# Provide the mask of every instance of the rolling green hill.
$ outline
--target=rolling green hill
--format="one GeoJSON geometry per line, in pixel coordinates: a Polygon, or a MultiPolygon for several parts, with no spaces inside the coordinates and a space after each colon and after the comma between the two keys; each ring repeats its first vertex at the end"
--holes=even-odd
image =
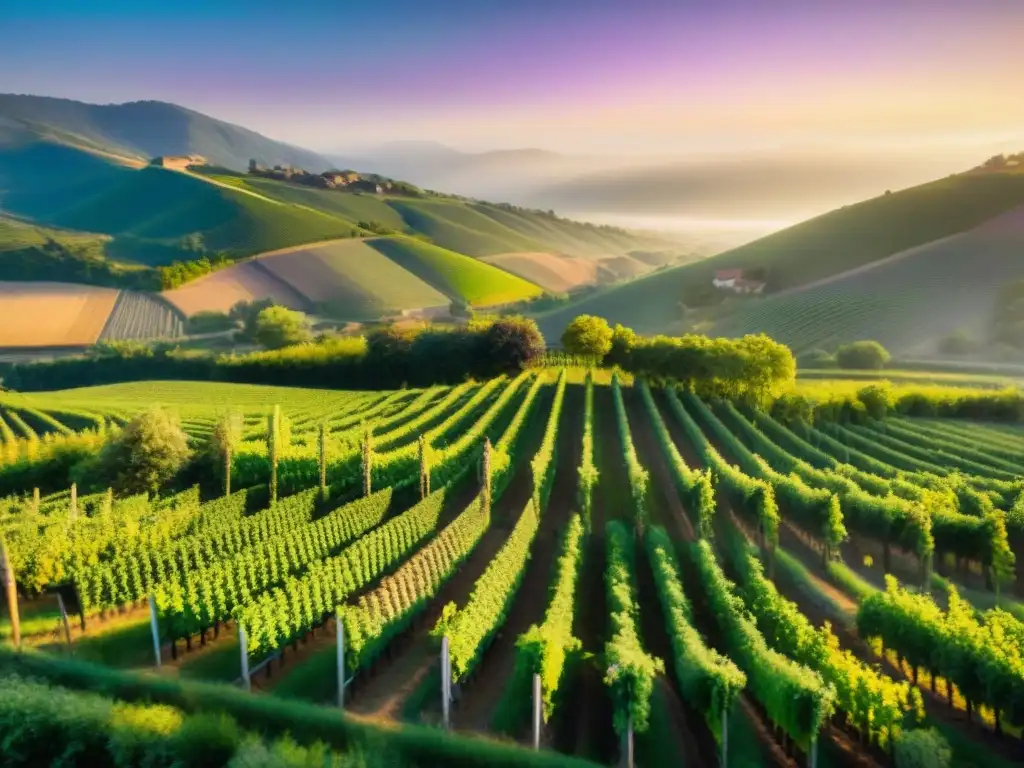
{"type": "Polygon", "coordinates": [[[345,218],[353,222],[376,222],[400,232],[425,235],[440,247],[476,257],[507,253],[543,251],[590,257],[615,257],[636,249],[679,250],[675,244],[654,238],[635,235],[618,230],[555,217],[539,212],[519,210],[484,202],[467,202],[457,198],[441,196],[422,199],[396,196],[350,193],[307,187],[267,178],[222,174],[213,169],[206,173],[218,181],[255,192],[280,201],[301,205],[345,218]]]}
{"type": "MultiPolygon", "coordinates": [[[[425,197],[322,189],[258,177],[212,165],[190,173],[146,165],[148,155],[205,151],[170,135],[181,127],[166,105],[131,106],[141,123],[163,114],[171,123],[162,136],[155,125],[127,127],[106,111],[59,100],[21,100],[0,96],[0,278],[10,280],[63,281],[147,290],[159,289],[163,265],[223,256],[232,261],[294,249],[287,257],[287,279],[270,275],[268,261],[227,274],[182,299],[187,315],[227,299],[290,294],[295,285],[304,305],[347,319],[370,319],[407,310],[440,307],[452,301],[480,307],[512,303],[540,295],[538,286],[477,257],[522,253],[600,259],[604,264],[626,259],[643,271],[651,267],[625,255],[632,249],[673,249],[672,243],[611,228],[580,224],[546,213],[428,193],[425,197]],[[339,241],[385,234],[349,248],[339,241]]],[[[180,269],[172,273],[174,282],[195,277],[180,269]]],[[[615,272],[604,265],[594,272],[605,279],[615,272]]],[[[295,157],[285,162],[302,162],[316,158],[295,157]]]]}
{"type": "Polygon", "coordinates": [[[426,235],[434,242],[453,250],[473,256],[486,256],[509,252],[547,250],[542,242],[533,240],[460,202],[454,201],[427,201],[423,200],[405,201],[393,200],[390,204],[400,215],[408,228],[426,235]]]}
{"type": "Polygon", "coordinates": [[[1004,284],[1024,278],[1024,208],[1019,208],[978,228],[919,247],[880,262],[873,266],[832,280],[760,300],[738,302],[737,307],[709,329],[716,335],[737,336],[752,332],[765,332],[800,353],[817,347],[832,351],[840,344],[863,339],[877,339],[894,354],[937,352],[937,343],[957,331],[979,342],[989,337],[996,296],[1004,284]]]}
{"type": "MultiPolygon", "coordinates": [[[[557,338],[572,318],[581,313],[595,314],[632,327],[642,333],[677,332],[683,328],[683,304],[693,302],[695,296],[708,294],[716,270],[734,268],[764,268],[770,293],[793,288],[869,264],[902,251],[963,232],[1024,203],[1024,173],[973,171],[847,206],[708,259],[660,271],[595,294],[583,300],[544,314],[537,319],[548,338],[557,338]]],[[[964,289],[978,275],[969,273],[964,289]]]]}
{"type": "Polygon", "coordinates": [[[352,236],[356,227],[349,221],[319,211],[281,203],[184,174],[153,167],[129,168],[76,149],[42,140],[0,148],[0,208],[42,224],[109,235],[104,248],[107,256],[115,261],[153,266],[193,258],[206,253],[223,252],[235,258],[306,242],[352,236]]]}
{"type": "Polygon", "coordinates": [[[8,132],[22,130],[55,138],[61,142],[102,149],[145,159],[159,155],[199,154],[208,158],[210,162],[241,170],[245,168],[251,157],[267,165],[291,164],[323,170],[329,166],[329,161],[313,152],[270,139],[252,131],[173,104],[154,101],[143,101],[120,104],[96,105],[71,100],[26,95],[0,94],[0,122],[8,132]]]}
{"type": "Polygon", "coordinates": [[[105,235],[42,226],[0,214],[0,280],[84,282],[97,285],[131,287],[147,287],[150,270],[136,265],[122,264],[108,258],[105,251],[111,239],[105,235]]]}
{"type": "Polygon", "coordinates": [[[448,296],[461,299],[472,306],[490,306],[515,302],[538,296],[543,292],[539,287],[516,276],[485,263],[464,255],[408,237],[386,237],[367,240],[366,243],[425,282],[448,296]]]}
{"type": "Polygon", "coordinates": [[[359,240],[347,241],[316,245],[259,259],[258,263],[292,286],[325,314],[349,320],[370,320],[414,308],[448,307],[450,298],[412,272],[405,269],[373,246],[373,241],[359,240]]]}

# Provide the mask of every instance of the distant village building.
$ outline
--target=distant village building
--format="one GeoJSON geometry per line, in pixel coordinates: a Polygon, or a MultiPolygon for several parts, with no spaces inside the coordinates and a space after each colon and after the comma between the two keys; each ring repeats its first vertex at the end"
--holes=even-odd
{"type": "Polygon", "coordinates": [[[767,284],[763,281],[750,279],[746,279],[744,270],[740,269],[717,270],[712,282],[716,288],[722,289],[741,294],[758,294],[762,293],[767,284]]]}
{"type": "Polygon", "coordinates": [[[328,171],[321,174],[329,186],[334,187],[345,187],[360,180],[359,174],[353,171],[328,171]]]}
{"type": "Polygon", "coordinates": [[[202,156],[193,154],[184,156],[162,156],[154,158],[150,164],[156,166],[176,170],[185,170],[190,166],[198,166],[207,165],[207,159],[202,156]]]}

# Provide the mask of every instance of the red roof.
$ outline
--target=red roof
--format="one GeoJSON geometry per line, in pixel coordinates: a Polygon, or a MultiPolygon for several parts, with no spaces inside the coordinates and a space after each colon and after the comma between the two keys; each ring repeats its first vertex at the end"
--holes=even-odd
{"type": "Polygon", "coordinates": [[[716,279],[721,280],[741,279],[743,276],[743,269],[729,269],[727,270],[718,270],[715,275],[716,279]]]}

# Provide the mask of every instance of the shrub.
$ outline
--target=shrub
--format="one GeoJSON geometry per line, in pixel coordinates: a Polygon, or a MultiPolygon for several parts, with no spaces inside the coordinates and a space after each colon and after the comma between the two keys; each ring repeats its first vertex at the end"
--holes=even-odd
{"type": "Polygon", "coordinates": [[[613,330],[604,318],[588,315],[580,315],[573,320],[562,335],[561,340],[563,346],[569,354],[586,355],[592,355],[602,359],[612,350],[613,330]]]}
{"type": "Polygon", "coordinates": [[[279,306],[274,306],[261,310],[256,320],[255,340],[267,349],[278,349],[296,344],[312,341],[312,334],[309,321],[304,313],[292,310],[279,306]]]}
{"type": "Polygon", "coordinates": [[[822,349],[814,349],[798,357],[798,362],[801,368],[816,369],[829,369],[837,367],[837,361],[835,356],[822,349]]]}
{"type": "Polygon", "coordinates": [[[979,350],[981,345],[973,339],[964,331],[956,331],[940,341],[939,348],[940,352],[947,355],[962,356],[973,354],[979,350]]]}
{"type": "Polygon", "coordinates": [[[542,356],[546,349],[545,340],[534,320],[526,318],[504,318],[493,323],[484,334],[483,360],[486,371],[490,376],[505,373],[516,373],[528,367],[530,363],[542,356]]]}
{"type": "Polygon", "coordinates": [[[617,323],[613,329],[612,338],[612,343],[607,362],[614,365],[623,365],[627,362],[638,339],[637,334],[630,328],[617,323]]]}
{"type": "Polygon", "coordinates": [[[187,322],[187,329],[189,333],[195,334],[220,332],[232,329],[236,327],[236,321],[223,312],[208,310],[204,310],[190,317],[187,322]]]}
{"type": "Polygon", "coordinates": [[[242,325],[242,329],[237,334],[237,338],[242,341],[255,341],[256,326],[259,315],[264,309],[275,306],[274,300],[268,298],[252,302],[240,301],[231,307],[228,313],[229,318],[242,325]]]}
{"type": "Polygon", "coordinates": [[[876,419],[883,419],[895,405],[896,397],[890,382],[880,382],[863,387],[857,391],[857,398],[864,406],[869,417],[876,419]]]}
{"type": "Polygon", "coordinates": [[[953,765],[952,760],[952,752],[944,737],[935,729],[915,729],[902,732],[897,736],[894,746],[895,765],[899,768],[948,768],[953,765]]]}
{"type": "Polygon", "coordinates": [[[89,358],[120,358],[124,359],[153,357],[154,351],[152,347],[144,342],[136,340],[116,340],[99,342],[88,349],[89,358]]]}
{"type": "Polygon", "coordinates": [[[120,493],[131,494],[156,491],[184,468],[191,455],[187,437],[174,417],[161,409],[153,408],[134,417],[119,435],[110,440],[100,453],[95,465],[96,473],[120,493]]]}
{"type": "Polygon", "coordinates": [[[879,342],[866,340],[840,346],[836,353],[836,360],[840,368],[849,369],[856,369],[879,370],[887,364],[891,357],[888,352],[879,342]]]}

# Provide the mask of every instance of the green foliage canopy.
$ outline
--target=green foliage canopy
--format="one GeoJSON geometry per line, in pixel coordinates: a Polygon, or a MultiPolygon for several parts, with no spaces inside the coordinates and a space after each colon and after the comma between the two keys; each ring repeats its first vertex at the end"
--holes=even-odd
{"type": "Polygon", "coordinates": [[[281,306],[274,306],[261,310],[256,320],[255,340],[267,349],[278,349],[300,343],[311,341],[312,337],[309,320],[304,313],[288,309],[281,306]]]}
{"type": "Polygon", "coordinates": [[[101,476],[108,479],[112,487],[119,493],[130,494],[157,491],[186,465],[191,455],[187,437],[176,418],[166,411],[154,408],[139,414],[126,425],[122,432],[108,442],[99,455],[97,468],[101,476]]]}
{"type": "Polygon", "coordinates": [[[836,353],[836,360],[839,367],[846,369],[857,369],[880,370],[890,361],[890,353],[877,341],[863,340],[840,346],[836,353]]]}
{"type": "Polygon", "coordinates": [[[602,359],[612,350],[613,330],[604,318],[588,315],[580,315],[572,321],[561,337],[562,344],[566,351],[572,354],[583,355],[592,355],[602,359]]]}

